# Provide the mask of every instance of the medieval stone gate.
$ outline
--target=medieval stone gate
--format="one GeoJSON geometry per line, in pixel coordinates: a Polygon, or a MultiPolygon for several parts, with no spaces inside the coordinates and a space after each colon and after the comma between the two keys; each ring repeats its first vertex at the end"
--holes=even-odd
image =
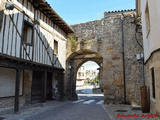
{"type": "Polygon", "coordinates": [[[104,94],[106,103],[111,101],[120,103],[125,102],[133,104],[135,103],[138,104],[140,103],[140,86],[143,84],[142,79],[142,64],[136,60],[136,55],[142,52],[140,45],[142,40],[141,35],[141,28],[136,18],[135,11],[133,10],[129,10],[127,11],[105,12],[103,20],[98,20],[85,23],[81,24],[73,25],[72,27],[75,33],[71,35],[70,39],[67,44],[67,64],[65,81],[65,88],[66,96],[72,98],[76,98],[76,94],[75,90],[76,84],[76,76],[78,68],[85,62],[91,60],[96,62],[100,66],[103,71],[104,94]]]}

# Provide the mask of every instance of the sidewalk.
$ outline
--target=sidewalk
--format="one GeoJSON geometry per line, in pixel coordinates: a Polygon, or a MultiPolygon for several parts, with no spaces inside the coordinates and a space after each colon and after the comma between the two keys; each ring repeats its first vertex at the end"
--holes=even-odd
{"type": "Polygon", "coordinates": [[[7,113],[0,113],[0,116],[0,120],[23,120],[28,117],[41,113],[50,109],[56,108],[62,106],[63,106],[63,105],[68,103],[66,100],[66,102],[50,101],[45,103],[40,103],[32,105],[26,106],[21,108],[19,113],[15,114],[14,115],[13,110],[6,114],[7,113]],[[3,118],[5,119],[1,119],[1,118],[3,118]]]}
{"type": "Polygon", "coordinates": [[[156,116],[153,115],[155,114],[147,113],[143,114],[140,109],[141,108],[136,107],[138,108],[133,107],[130,105],[116,104],[118,105],[114,104],[107,104],[109,105],[104,105],[106,109],[106,111],[109,115],[110,113],[110,118],[113,120],[160,120],[160,117],[156,116]]]}

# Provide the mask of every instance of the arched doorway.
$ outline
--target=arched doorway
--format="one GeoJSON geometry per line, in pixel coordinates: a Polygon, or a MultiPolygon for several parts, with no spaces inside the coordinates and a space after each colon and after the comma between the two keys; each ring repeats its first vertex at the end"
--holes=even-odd
{"type": "Polygon", "coordinates": [[[95,99],[97,99],[101,96],[102,100],[103,98],[103,81],[101,77],[102,74],[101,67],[102,64],[98,65],[96,62],[92,61],[88,61],[84,63],[78,68],[76,80],[76,92],[80,100],[81,99],[85,99],[87,97],[91,97],[95,99]]]}
{"type": "MultiPolygon", "coordinates": [[[[96,52],[89,50],[85,49],[87,50],[81,50],[77,52],[72,53],[69,57],[67,61],[67,65],[66,72],[67,73],[65,79],[66,77],[65,84],[65,89],[66,87],[65,91],[66,95],[69,99],[76,100],[78,97],[76,91],[76,84],[77,76],[77,72],[81,65],[82,65],[86,62],[89,61],[93,61],[95,62],[100,66],[99,69],[101,72],[103,69],[103,58],[96,52]]],[[[101,79],[103,80],[102,76],[101,74],[101,79]]]]}

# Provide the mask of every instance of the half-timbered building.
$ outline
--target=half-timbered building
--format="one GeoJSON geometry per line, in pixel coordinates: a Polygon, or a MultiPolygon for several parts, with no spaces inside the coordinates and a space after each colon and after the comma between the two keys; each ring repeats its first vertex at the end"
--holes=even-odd
{"type": "Polygon", "coordinates": [[[64,20],[55,12],[45,0],[1,0],[0,3],[0,107],[6,107],[13,106],[16,113],[20,105],[31,104],[29,103],[45,102],[45,101],[53,98],[53,93],[58,90],[58,98],[62,99],[63,95],[63,77],[65,67],[66,55],[66,42],[68,34],[73,33],[72,29],[68,26],[64,20]]]}

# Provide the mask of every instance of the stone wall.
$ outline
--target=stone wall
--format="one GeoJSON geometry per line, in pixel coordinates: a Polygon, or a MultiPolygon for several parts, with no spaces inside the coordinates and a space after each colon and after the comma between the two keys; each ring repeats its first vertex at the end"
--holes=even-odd
{"type": "Polygon", "coordinates": [[[126,75],[126,86],[127,98],[127,102],[132,103],[130,104],[140,103],[140,86],[143,85],[143,68],[142,63],[138,62],[136,58],[136,54],[138,54],[143,53],[143,49],[139,46],[136,40],[137,37],[142,46],[142,38],[141,31],[139,34],[138,32],[142,30],[140,29],[136,34],[136,29],[135,20],[134,18],[126,17],[124,23],[125,24],[124,29],[124,48],[125,59],[126,75]]]}
{"type": "MultiPolygon", "coordinates": [[[[9,97],[5,98],[1,98],[0,101],[0,108],[3,108],[14,107],[15,99],[15,97],[9,97]]],[[[21,96],[20,95],[19,100],[20,105],[24,105],[25,104],[25,100],[23,96],[21,96]]]]}
{"type": "MultiPolygon", "coordinates": [[[[74,43],[76,47],[73,51],[71,48],[73,44],[69,41],[68,40],[67,57],[70,58],[75,53],[79,54],[78,51],[82,51],[87,54],[89,50],[97,54],[97,56],[101,56],[103,60],[103,76],[104,88],[105,102],[107,103],[113,101],[111,102],[116,102],[120,103],[124,102],[124,86],[123,65],[123,61],[122,56],[123,58],[122,39],[122,29],[121,14],[119,13],[105,13],[105,17],[101,20],[98,20],[80,24],[74,25],[72,27],[75,33],[76,34],[74,34],[77,39],[78,40],[74,43]]],[[[136,59],[136,54],[141,53],[142,53],[142,51],[141,47],[137,44],[136,40],[136,36],[140,43],[142,39],[140,34],[136,32],[136,27],[137,25],[135,16],[135,12],[125,12],[124,15],[125,16],[124,21],[124,47],[125,59],[125,63],[126,73],[125,71],[126,80],[127,102],[140,104],[140,87],[142,84],[142,65],[136,59]]],[[[94,60],[94,57],[89,59],[90,60],[94,60]]]]}
{"type": "Polygon", "coordinates": [[[145,71],[146,69],[145,74],[146,84],[148,88],[148,92],[150,91],[149,95],[151,96],[149,96],[150,102],[150,108],[152,113],[155,113],[160,114],[160,100],[159,102],[160,96],[160,80],[159,82],[160,76],[160,51],[156,51],[158,52],[153,53],[149,60],[146,62],[145,67],[145,71]],[[152,90],[153,92],[152,85],[152,78],[151,69],[154,68],[155,82],[155,100],[153,97],[152,90]]]}

